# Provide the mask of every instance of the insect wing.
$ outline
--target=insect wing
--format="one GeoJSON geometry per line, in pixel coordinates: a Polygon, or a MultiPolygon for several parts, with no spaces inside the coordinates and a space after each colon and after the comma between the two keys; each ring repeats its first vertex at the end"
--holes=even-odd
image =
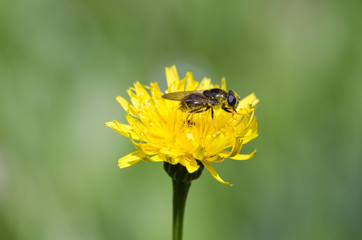
{"type": "Polygon", "coordinates": [[[163,98],[168,100],[181,101],[192,101],[192,100],[192,96],[190,99],[190,95],[191,97],[192,95],[204,97],[202,94],[203,91],[185,91],[181,92],[175,92],[162,95],[163,98]]]}

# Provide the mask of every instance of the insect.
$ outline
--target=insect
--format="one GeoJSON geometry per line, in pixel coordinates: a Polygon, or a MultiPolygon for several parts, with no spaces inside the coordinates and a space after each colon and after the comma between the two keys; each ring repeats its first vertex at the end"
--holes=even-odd
{"type": "Polygon", "coordinates": [[[214,118],[214,109],[220,108],[229,113],[236,113],[236,109],[241,98],[232,90],[228,91],[223,90],[219,88],[215,88],[207,90],[186,91],[180,92],[176,92],[165,94],[162,97],[169,100],[180,101],[180,110],[191,113],[198,113],[206,111],[210,109],[211,113],[212,121],[214,118]]]}

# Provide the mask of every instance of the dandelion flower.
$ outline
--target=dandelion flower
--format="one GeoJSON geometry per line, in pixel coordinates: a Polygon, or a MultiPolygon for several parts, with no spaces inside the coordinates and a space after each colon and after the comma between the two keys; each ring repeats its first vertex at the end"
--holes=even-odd
{"type": "Polygon", "coordinates": [[[133,165],[141,160],[148,162],[166,162],[173,165],[180,164],[184,166],[191,175],[199,169],[201,164],[208,170],[215,179],[222,183],[230,185],[221,178],[210,164],[222,162],[226,158],[237,160],[248,160],[255,154],[256,150],[248,154],[239,154],[242,145],[257,137],[257,120],[255,114],[255,106],[259,101],[253,93],[241,100],[236,109],[236,113],[230,113],[220,109],[214,109],[214,118],[211,117],[210,111],[205,111],[198,113],[191,113],[181,110],[179,101],[171,101],[161,97],[166,93],[185,91],[204,90],[215,88],[226,90],[225,79],[222,79],[221,86],[212,84],[210,78],[205,78],[200,82],[194,80],[192,73],[188,72],[184,78],[180,80],[175,65],[166,69],[166,75],[168,88],[163,94],[156,81],[149,86],[145,86],[137,82],[127,92],[130,97],[130,102],[119,96],[115,98],[127,113],[126,118],[129,124],[124,124],[114,120],[105,124],[122,135],[129,138],[138,150],[118,159],[118,167],[123,168],[133,165]]]}

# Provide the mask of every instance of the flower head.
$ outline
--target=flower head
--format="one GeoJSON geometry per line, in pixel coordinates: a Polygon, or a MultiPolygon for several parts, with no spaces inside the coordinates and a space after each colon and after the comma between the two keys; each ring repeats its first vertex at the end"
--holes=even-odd
{"type": "MultiPolygon", "coordinates": [[[[249,154],[239,154],[242,145],[257,137],[257,120],[255,116],[255,106],[259,101],[253,93],[238,102],[235,113],[226,112],[222,109],[214,109],[213,119],[210,110],[192,113],[180,109],[180,101],[173,101],[162,98],[162,93],[156,81],[148,87],[136,82],[133,88],[126,90],[130,97],[130,102],[119,96],[115,98],[127,113],[126,118],[129,124],[122,124],[115,120],[105,124],[124,136],[129,138],[138,150],[119,159],[118,166],[124,168],[132,165],[141,160],[149,162],[166,162],[183,165],[190,174],[196,171],[200,167],[197,162],[201,162],[214,178],[223,183],[231,185],[227,182],[223,181],[210,164],[220,162],[227,158],[238,160],[247,160],[255,154],[256,150],[249,154]]],[[[166,93],[186,91],[203,90],[218,88],[226,90],[224,78],[220,86],[211,84],[210,78],[204,78],[200,83],[194,80],[191,72],[188,72],[184,78],[180,80],[175,66],[166,69],[166,75],[168,87],[166,93]]]]}

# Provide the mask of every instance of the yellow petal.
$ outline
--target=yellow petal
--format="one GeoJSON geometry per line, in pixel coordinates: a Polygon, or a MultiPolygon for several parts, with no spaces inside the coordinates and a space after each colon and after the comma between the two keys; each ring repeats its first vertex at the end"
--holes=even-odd
{"type": "Polygon", "coordinates": [[[175,83],[179,81],[179,78],[176,67],[177,66],[173,65],[170,67],[166,67],[166,78],[169,89],[171,89],[169,88],[175,84],[175,83]]]}
{"type": "Polygon", "coordinates": [[[226,151],[222,151],[221,155],[220,153],[219,155],[224,158],[229,158],[233,157],[239,153],[241,149],[243,141],[243,139],[235,139],[235,141],[232,149],[231,152],[226,151]]]}
{"type": "Polygon", "coordinates": [[[224,76],[221,80],[221,89],[226,90],[226,81],[224,76]]]}
{"type": "Polygon", "coordinates": [[[130,106],[129,102],[122,97],[121,96],[117,96],[116,99],[116,100],[122,107],[126,112],[129,111],[129,106],[130,106]]]}
{"type": "Polygon", "coordinates": [[[255,116],[253,120],[250,125],[248,125],[246,130],[243,134],[243,144],[244,144],[257,137],[258,136],[257,129],[257,122],[255,116]]]}
{"type": "Polygon", "coordinates": [[[235,160],[247,160],[254,156],[257,150],[255,149],[252,153],[248,154],[238,154],[232,157],[228,157],[235,160]]]}
{"type": "Polygon", "coordinates": [[[114,130],[120,134],[126,137],[130,137],[130,136],[134,139],[139,140],[139,137],[134,133],[133,128],[129,125],[119,123],[118,121],[114,120],[115,121],[105,123],[105,126],[111,127],[114,130]]]}
{"type": "Polygon", "coordinates": [[[131,88],[127,90],[127,92],[130,97],[131,102],[135,109],[138,109],[140,104],[140,100],[137,96],[134,92],[132,92],[136,90],[133,88],[131,88]]]}
{"type": "Polygon", "coordinates": [[[206,159],[208,162],[214,162],[212,163],[217,162],[221,162],[225,159],[224,158],[218,155],[215,155],[206,159]]]}
{"type": "Polygon", "coordinates": [[[160,162],[165,161],[164,156],[161,156],[161,154],[157,154],[159,155],[156,155],[150,158],[151,161],[154,162],[160,162]]]}
{"type": "Polygon", "coordinates": [[[149,94],[142,84],[141,83],[137,81],[134,85],[134,86],[136,93],[137,97],[139,98],[146,99],[146,100],[151,98],[149,94]]]}
{"type": "Polygon", "coordinates": [[[138,127],[140,126],[143,126],[144,124],[136,118],[131,116],[129,112],[128,112],[126,116],[126,118],[129,124],[136,129],[143,129],[138,127]]]}
{"type": "Polygon", "coordinates": [[[190,158],[185,158],[185,161],[184,161],[186,165],[186,168],[189,173],[193,173],[197,171],[199,168],[199,166],[195,160],[196,159],[190,158]]]}
{"type": "Polygon", "coordinates": [[[155,99],[162,98],[162,94],[163,95],[159,88],[158,83],[156,82],[152,83],[151,82],[151,87],[150,89],[152,98],[155,100],[155,99]]]}
{"type": "Polygon", "coordinates": [[[211,80],[212,79],[208,78],[205,77],[201,82],[198,88],[200,90],[209,89],[213,87],[212,83],[211,85],[211,80]]]}
{"type": "Polygon", "coordinates": [[[198,82],[194,80],[193,81],[193,76],[192,72],[187,72],[186,79],[187,77],[186,84],[186,91],[191,91],[195,90],[199,83],[200,82],[198,82]]]}
{"type": "Polygon", "coordinates": [[[160,153],[159,152],[159,147],[151,145],[147,143],[142,143],[144,144],[139,144],[137,145],[141,145],[142,152],[143,152],[148,155],[152,155],[160,153]]]}
{"type": "Polygon", "coordinates": [[[217,134],[212,140],[210,144],[207,148],[207,150],[208,150],[206,155],[211,156],[213,156],[221,152],[224,148],[224,141],[225,139],[223,134],[217,134]]]}
{"type": "Polygon", "coordinates": [[[251,93],[251,94],[241,100],[238,105],[237,110],[237,111],[243,108],[246,108],[250,103],[253,107],[254,106],[259,102],[259,99],[257,99],[254,93],[251,93]]]}
{"type": "Polygon", "coordinates": [[[117,95],[116,100],[122,107],[125,111],[130,113],[130,114],[134,116],[139,117],[139,115],[136,109],[126,100],[122,97],[117,95]]]}
{"type": "Polygon", "coordinates": [[[228,182],[226,182],[223,180],[221,178],[208,162],[204,161],[202,161],[203,164],[206,168],[211,174],[215,179],[222,183],[227,185],[231,186],[233,185],[228,182]]]}
{"type": "Polygon", "coordinates": [[[130,166],[140,161],[144,155],[144,154],[137,151],[132,153],[131,153],[123,157],[118,160],[118,167],[121,168],[125,168],[130,166]]]}
{"type": "Polygon", "coordinates": [[[204,158],[205,148],[203,148],[199,145],[195,151],[193,155],[194,159],[202,160],[204,158]]]}
{"type": "Polygon", "coordinates": [[[185,86],[187,79],[187,77],[186,77],[181,80],[182,81],[177,82],[176,89],[173,90],[179,92],[181,91],[185,91],[185,86]]]}

